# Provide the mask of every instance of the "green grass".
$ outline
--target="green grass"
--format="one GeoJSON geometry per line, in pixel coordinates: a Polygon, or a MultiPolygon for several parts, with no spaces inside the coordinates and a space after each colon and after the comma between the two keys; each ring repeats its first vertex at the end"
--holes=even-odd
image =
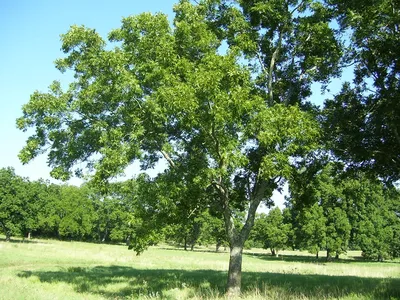
{"type": "MultiPolygon", "coordinates": [[[[216,253],[206,249],[198,249],[193,252],[166,247],[153,247],[138,257],[124,246],[38,240],[26,243],[17,240],[9,243],[0,240],[0,299],[190,299],[210,299],[223,298],[229,257],[227,252],[216,253]]],[[[349,256],[336,262],[326,263],[324,259],[317,260],[313,257],[301,252],[283,252],[278,258],[272,257],[265,251],[246,251],[243,260],[243,298],[248,299],[392,299],[400,299],[400,262],[365,262],[355,258],[360,253],[349,253],[349,256]]]]}

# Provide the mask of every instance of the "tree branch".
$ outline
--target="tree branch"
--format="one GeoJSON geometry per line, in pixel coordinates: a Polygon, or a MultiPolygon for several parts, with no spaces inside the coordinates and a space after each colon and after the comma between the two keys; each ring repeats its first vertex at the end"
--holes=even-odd
{"type": "Polygon", "coordinates": [[[190,217],[194,214],[197,209],[197,207],[195,207],[189,214],[187,218],[190,219],[190,217]]]}
{"type": "Polygon", "coordinates": [[[245,224],[242,229],[240,233],[240,237],[243,241],[247,240],[247,239],[252,228],[254,224],[255,217],[257,209],[260,203],[264,196],[266,190],[268,186],[268,182],[266,180],[262,180],[260,184],[258,185],[257,190],[255,193],[255,196],[251,199],[249,208],[245,224]]]}
{"type": "Polygon", "coordinates": [[[212,110],[212,107],[210,102],[208,102],[210,113],[213,119],[212,121],[211,128],[211,132],[210,134],[214,142],[215,142],[216,152],[218,156],[219,160],[219,167],[222,168],[224,167],[224,160],[222,155],[220,152],[220,143],[215,133],[215,124],[213,115],[211,114],[212,110]]]}
{"type": "Polygon", "coordinates": [[[229,240],[230,246],[234,243],[238,236],[232,215],[232,212],[229,206],[229,198],[228,191],[225,186],[221,182],[213,181],[213,184],[217,189],[219,191],[220,197],[222,204],[225,227],[226,232],[229,240]]]}
{"type": "Polygon", "coordinates": [[[266,74],[267,72],[267,71],[263,62],[263,60],[260,53],[261,51],[260,47],[257,52],[257,58],[258,60],[263,73],[266,74]]]}
{"type": "Polygon", "coordinates": [[[160,151],[164,158],[167,160],[171,167],[176,168],[176,165],[175,164],[169,155],[163,150],[160,151]]]}
{"type": "Polygon", "coordinates": [[[301,8],[301,7],[304,3],[305,1],[304,0],[300,2],[299,5],[296,6],[290,13],[291,15],[295,12],[300,8],[301,8]]]}
{"type": "Polygon", "coordinates": [[[282,42],[282,38],[283,34],[282,35],[282,30],[279,30],[279,33],[277,45],[275,50],[272,55],[269,68],[268,83],[268,87],[269,99],[268,101],[270,106],[272,106],[274,102],[273,99],[273,91],[272,87],[273,81],[273,71],[275,66],[276,60],[280,50],[282,42]]]}

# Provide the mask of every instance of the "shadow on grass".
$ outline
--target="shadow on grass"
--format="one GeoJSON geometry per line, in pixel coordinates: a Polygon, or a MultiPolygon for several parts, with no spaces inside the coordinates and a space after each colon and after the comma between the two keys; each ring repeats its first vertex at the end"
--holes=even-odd
{"type": "MultiPolygon", "coordinates": [[[[17,275],[22,278],[37,277],[41,282],[52,283],[66,283],[72,285],[76,292],[81,293],[99,294],[106,298],[133,297],[152,297],[157,296],[163,299],[174,297],[167,294],[171,291],[190,289],[192,294],[187,296],[196,296],[200,298],[208,298],[223,295],[227,276],[226,272],[211,270],[195,270],[191,271],[170,269],[137,269],[125,266],[97,266],[90,268],[72,267],[58,271],[23,271],[17,275]]],[[[263,295],[268,295],[269,290],[277,292],[285,299],[301,297],[301,299],[335,299],[352,295],[364,296],[374,299],[400,299],[400,278],[365,278],[349,276],[304,275],[296,274],[244,272],[242,281],[244,293],[251,292],[256,289],[263,295]]]]}
{"type": "Polygon", "coordinates": [[[17,244],[23,243],[27,243],[36,244],[43,243],[43,242],[30,239],[24,239],[20,238],[16,239],[12,238],[9,240],[7,242],[5,238],[0,238],[0,242],[9,243],[19,243],[17,244]]]}
{"type": "Polygon", "coordinates": [[[182,247],[169,247],[171,248],[165,247],[160,247],[158,248],[162,250],[173,251],[179,251],[187,253],[189,252],[189,253],[193,252],[194,253],[198,252],[203,253],[209,253],[220,254],[224,254],[229,253],[229,249],[225,249],[225,251],[223,248],[218,251],[213,250],[209,249],[195,248],[193,250],[189,249],[186,250],[182,247]]]}
{"type": "MultiPolygon", "coordinates": [[[[242,255],[246,256],[259,258],[263,260],[272,261],[300,262],[303,263],[311,263],[324,264],[333,262],[334,263],[343,263],[347,264],[363,262],[364,263],[377,263],[377,261],[364,259],[363,257],[341,258],[337,259],[333,258],[327,262],[326,257],[321,256],[317,259],[315,256],[299,255],[289,255],[281,254],[277,257],[270,254],[246,252],[242,255]]],[[[397,261],[388,260],[381,262],[379,262],[380,264],[385,263],[391,263],[389,264],[400,263],[397,261]]]]}
{"type": "MultiPolygon", "coordinates": [[[[323,264],[327,263],[326,258],[327,257],[319,257],[318,260],[315,256],[297,255],[284,255],[279,254],[279,256],[274,256],[270,254],[245,252],[243,255],[247,256],[254,257],[264,260],[271,261],[282,261],[291,262],[312,263],[316,263],[323,264]]],[[[331,262],[340,263],[351,263],[356,261],[352,259],[344,259],[338,258],[340,259],[331,259],[331,262]]]]}

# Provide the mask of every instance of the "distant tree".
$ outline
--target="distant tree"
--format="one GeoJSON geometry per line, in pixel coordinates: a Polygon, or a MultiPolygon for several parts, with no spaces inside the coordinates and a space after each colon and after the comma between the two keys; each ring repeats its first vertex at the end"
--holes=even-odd
{"type": "Polygon", "coordinates": [[[332,254],[335,253],[335,257],[339,259],[339,255],[347,251],[349,243],[351,227],[346,210],[345,211],[346,205],[342,193],[342,186],[344,181],[347,180],[347,175],[340,170],[340,166],[330,163],[323,168],[315,178],[315,187],[314,191],[316,192],[315,199],[323,209],[326,220],[326,245],[323,246],[327,251],[327,261],[331,258],[332,254]]]}
{"type": "Polygon", "coordinates": [[[44,235],[61,239],[65,237],[74,240],[90,239],[92,229],[96,215],[87,187],[80,187],[65,185],[59,185],[47,183],[41,192],[40,197],[41,208],[39,209],[37,218],[39,231],[44,235]]]}
{"type": "Polygon", "coordinates": [[[253,237],[255,241],[259,241],[263,243],[263,248],[271,250],[272,255],[276,256],[278,255],[278,251],[287,248],[288,244],[288,235],[291,228],[291,224],[285,224],[283,216],[281,210],[277,207],[270,210],[268,214],[263,213],[258,216],[255,221],[253,237]]]}
{"type": "Polygon", "coordinates": [[[391,256],[394,258],[399,258],[400,256],[400,222],[399,218],[400,218],[399,216],[392,226],[393,235],[393,239],[391,245],[391,256]]]}
{"type": "Polygon", "coordinates": [[[94,222],[92,235],[94,239],[103,242],[122,242],[129,243],[129,239],[132,233],[131,222],[134,211],[134,206],[135,202],[132,199],[132,191],[126,193],[125,189],[130,189],[130,184],[128,180],[127,182],[112,183],[105,194],[100,192],[94,187],[90,187],[89,194],[96,212],[96,217],[94,222]]]}
{"type": "Polygon", "coordinates": [[[201,215],[202,221],[202,227],[200,237],[199,239],[201,243],[207,245],[211,244],[215,244],[216,253],[218,252],[221,246],[228,247],[228,242],[225,228],[224,223],[221,217],[215,214],[215,212],[211,212],[207,210],[201,215]]]}
{"type": "Polygon", "coordinates": [[[42,213],[41,211],[45,207],[47,198],[45,193],[46,187],[47,189],[46,183],[42,179],[37,181],[26,181],[25,184],[26,195],[23,213],[23,219],[22,226],[21,230],[24,237],[31,238],[32,233],[40,229],[40,217],[42,213]]]}
{"type": "Polygon", "coordinates": [[[332,254],[335,253],[335,257],[338,258],[340,254],[347,252],[350,239],[350,235],[351,227],[348,217],[345,211],[339,207],[332,208],[326,208],[325,213],[327,222],[326,225],[326,241],[327,259],[329,260],[332,254]]]}
{"type": "Polygon", "coordinates": [[[319,256],[319,251],[325,248],[326,242],[326,233],[327,235],[326,221],[327,221],[322,207],[317,203],[316,203],[311,206],[305,207],[300,212],[297,217],[297,228],[295,228],[297,240],[297,245],[302,249],[307,249],[310,253],[315,254],[317,259],[319,256]]]}
{"type": "Polygon", "coordinates": [[[285,207],[282,212],[283,218],[283,223],[285,224],[289,224],[287,234],[287,239],[288,237],[287,243],[287,247],[292,249],[293,250],[297,249],[296,248],[296,241],[295,230],[296,226],[295,217],[292,210],[291,211],[290,207],[285,207]]]}
{"type": "Polygon", "coordinates": [[[86,187],[79,187],[66,185],[62,185],[60,188],[60,199],[57,213],[59,214],[60,220],[58,226],[58,230],[60,237],[82,240],[89,237],[90,233],[91,233],[95,218],[94,217],[95,213],[94,208],[88,194],[88,191],[86,187]]]}
{"type": "Polygon", "coordinates": [[[0,230],[6,235],[6,241],[10,240],[11,236],[20,235],[22,234],[22,229],[24,220],[24,216],[26,208],[27,188],[26,180],[15,174],[14,168],[0,168],[0,230]]]}
{"type": "Polygon", "coordinates": [[[62,215],[60,212],[60,207],[62,204],[62,200],[60,192],[60,186],[52,183],[47,182],[42,188],[40,196],[39,196],[41,204],[40,210],[38,212],[38,230],[40,235],[48,237],[56,238],[60,238],[59,231],[59,225],[62,215]]]}
{"type": "MultiPolygon", "coordinates": [[[[290,188],[291,194],[289,202],[295,224],[297,243],[299,247],[309,248],[310,244],[318,245],[319,249],[326,249],[328,260],[334,252],[337,258],[351,246],[363,250],[365,258],[381,259],[391,257],[396,244],[395,238],[398,219],[395,214],[399,206],[398,191],[391,185],[386,186],[378,179],[371,179],[364,173],[359,171],[343,170],[337,165],[330,163],[317,172],[311,177],[307,184],[294,180],[290,188]],[[323,235],[316,239],[320,242],[315,244],[315,237],[311,237],[313,232],[312,228],[319,227],[323,235]],[[321,213],[323,217],[317,222],[316,219],[321,213]]],[[[302,176],[297,173],[293,176],[302,176]]]]}
{"type": "Polygon", "coordinates": [[[396,214],[396,207],[399,208],[399,192],[393,187],[388,187],[378,180],[372,180],[360,173],[357,177],[348,180],[344,183],[343,192],[344,197],[343,201],[347,204],[347,209],[352,229],[351,235],[352,243],[362,250],[365,258],[381,260],[392,257],[393,251],[398,243],[396,237],[398,225],[400,221],[396,214]]]}
{"type": "Polygon", "coordinates": [[[325,234],[324,243],[320,246],[327,251],[327,259],[329,260],[334,252],[337,259],[341,254],[347,251],[349,243],[351,230],[351,226],[347,209],[348,205],[342,193],[343,184],[347,179],[348,174],[344,173],[340,165],[336,165],[332,163],[327,163],[326,165],[320,164],[312,165],[312,169],[320,165],[320,169],[298,172],[294,174],[294,179],[291,186],[291,197],[289,201],[293,210],[309,210],[311,205],[318,205],[323,212],[325,223],[323,227],[325,234]],[[309,181],[304,185],[303,176],[309,181]],[[312,177],[308,177],[311,173],[312,177]]]}

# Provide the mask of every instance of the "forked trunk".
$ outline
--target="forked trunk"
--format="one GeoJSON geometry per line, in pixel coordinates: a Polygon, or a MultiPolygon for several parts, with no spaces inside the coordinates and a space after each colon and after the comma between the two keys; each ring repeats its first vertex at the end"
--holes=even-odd
{"type": "Polygon", "coordinates": [[[229,199],[227,191],[222,184],[217,184],[220,194],[223,207],[223,212],[226,232],[230,243],[230,257],[228,275],[227,288],[226,295],[229,299],[239,297],[241,292],[242,264],[242,257],[244,245],[249,236],[251,230],[254,224],[254,220],[256,215],[256,211],[265,194],[266,189],[268,185],[266,181],[261,181],[255,189],[255,197],[250,200],[246,220],[243,226],[240,230],[235,227],[232,210],[229,206],[229,199]]]}
{"type": "Polygon", "coordinates": [[[233,298],[240,296],[241,289],[242,261],[243,245],[233,245],[230,250],[230,256],[228,276],[227,289],[227,298],[233,298]]]}

